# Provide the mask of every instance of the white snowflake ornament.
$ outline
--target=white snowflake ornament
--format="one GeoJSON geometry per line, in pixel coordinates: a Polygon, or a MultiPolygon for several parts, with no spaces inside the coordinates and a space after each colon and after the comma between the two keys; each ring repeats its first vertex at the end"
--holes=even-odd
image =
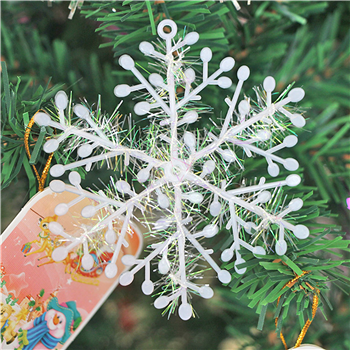
{"type": "MultiPolygon", "coordinates": [[[[223,124],[210,130],[197,130],[192,125],[209,110],[200,104],[202,90],[211,84],[228,89],[232,84],[231,79],[221,75],[231,71],[236,62],[230,57],[224,58],[216,71],[210,73],[211,49],[207,47],[201,50],[202,76],[198,78],[194,69],[186,66],[184,58],[189,46],[198,41],[199,35],[193,31],[175,43],[177,27],[174,21],[164,20],[158,26],[158,36],[165,41],[165,46],[142,42],[139,47],[141,52],[156,61],[160,73],[152,73],[146,80],[129,55],[120,56],[119,63],[124,69],[132,72],[139,82],[135,87],[124,84],[116,86],[114,92],[117,97],[124,97],[135,91],[147,90],[144,101],[136,103],[134,110],[137,115],[146,115],[150,122],[148,128],[143,128],[137,142],[132,134],[133,127],[126,134],[111,132],[111,126],[105,123],[101,126],[89,109],[80,104],[75,105],[74,112],[84,123],[70,126],[64,115],[68,99],[64,92],[58,92],[55,101],[60,117],[59,123],[54,121],[45,113],[38,113],[35,120],[39,125],[50,126],[62,131],[58,137],[48,140],[43,149],[51,153],[67,140],[80,140],[74,145],[81,160],[72,163],[54,165],[50,171],[52,176],[59,177],[69,170],[84,166],[88,172],[95,163],[103,161],[110,165],[111,161],[124,157],[124,170],[133,173],[142,190],[137,191],[124,179],[112,180],[109,190],[87,195],[81,190],[79,174],[73,170],[68,179],[74,187],[67,186],[60,180],[51,181],[50,187],[54,192],[71,191],[81,196],[75,201],[58,205],[54,213],[64,216],[72,205],[86,196],[96,201],[98,205],[85,207],[80,214],[86,218],[94,216],[101,208],[108,208],[109,213],[96,224],[99,228],[109,227],[105,236],[106,243],[114,245],[114,254],[105,271],[106,277],[113,278],[117,273],[116,262],[132,219],[139,220],[137,209],[145,214],[149,208],[159,217],[152,224],[148,218],[145,222],[150,229],[150,237],[156,241],[148,246],[146,256],[142,259],[124,255],[122,262],[132,268],[120,276],[120,285],[129,285],[139,270],[144,269],[145,279],[142,285],[143,293],[149,295],[158,289],[158,295],[153,304],[158,309],[166,308],[172,312],[179,305],[178,314],[185,321],[194,315],[189,292],[208,298],[213,297],[213,290],[207,285],[196,284],[204,265],[210,265],[221,282],[227,285],[231,280],[231,273],[221,268],[212,257],[213,250],[204,248],[205,241],[219,233],[223,226],[232,231],[231,242],[221,255],[221,260],[225,262],[235,259],[235,271],[240,274],[246,271],[240,249],[247,249],[258,257],[266,254],[267,245],[279,255],[286,254],[288,240],[294,238],[305,239],[310,232],[304,225],[292,225],[285,216],[300,209],[304,203],[298,198],[292,199],[287,206],[273,204],[276,193],[284,186],[297,186],[300,182],[300,176],[293,173],[283,180],[268,183],[262,176],[257,183],[234,188],[230,167],[243,168],[241,157],[264,156],[269,174],[275,178],[279,173],[279,165],[290,171],[298,170],[298,162],[294,159],[285,159],[275,154],[281,149],[294,146],[297,142],[296,135],[286,135],[285,128],[279,121],[281,114],[295,126],[301,127],[306,123],[303,117],[288,110],[287,104],[298,102],[305,96],[301,88],[292,89],[286,97],[273,104],[272,97],[276,82],[269,76],[263,82],[266,99],[264,108],[258,111],[250,105],[250,100],[245,98],[239,102],[242,87],[250,72],[248,67],[242,65],[237,72],[238,82],[232,98],[225,99],[228,109],[223,124]],[[113,231],[113,221],[123,216],[124,224],[119,232],[113,231]],[[161,277],[155,284],[151,279],[151,269],[156,269],[161,277]],[[274,227],[278,228],[274,236],[267,234],[274,227]]],[[[52,256],[59,261],[73,245],[85,243],[76,239],[52,256]]],[[[62,230],[54,228],[52,233],[62,235],[62,230]]],[[[85,264],[90,263],[87,256],[85,264]]]]}

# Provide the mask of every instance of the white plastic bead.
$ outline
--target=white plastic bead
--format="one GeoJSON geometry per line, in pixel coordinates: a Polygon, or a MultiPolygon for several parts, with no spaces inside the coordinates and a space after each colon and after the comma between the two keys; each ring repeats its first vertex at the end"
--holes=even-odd
{"type": "Polygon", "coordinates": [[[63,181],[59,180],[54,180],[52,181],[51,181],[49,186],[52,191],[56,193],[61,193],[65,191],[66,187],[65,183],[63,181]]]}
{"type": "Polygon", "coordinates": [[[201,297],[206,298],[204,299],[209,299],[213,297],[214,293],[213,289],[208,286],[204,286],[200,288],[200,293],[201,297]]]}
{"type": "Polygon", "coordinates": [[[247,100],[243,100],[239,103],[238,108],[238,110],[241,115],[247,115],[249,113],[250,109],[250,105],[247,100]]]}
{"type": "Polygon", "coordinates": [[[195,71],[191,68],[188,69],[184,72],[186,80],[190,83],[192,83],[195,79],[195,71]]]}
{"type": "Polygon", "coordinates": [[[305,126],[306,122],[304,117],[302,115],[298,114],[294,114],[293,117],[292,119],[291,117],[291,121],[293,125],[300,128],[305,126]]]}
{"type": "Polygon", "coordinates": [[[65,170],[64,166],[60,164],[57,164],[52,167],[51,166],[50,173],[53,177],[59,177],[63,175],[65,171],[65,170]]]}
{"type": "Polygon", "coordinates": [[[263,86],[266,92],[273,92],[276,86],[276,84],[275,79],[271,76],[269,76],[264,79],[263,86]]]}
{"type": "Polygon", "coordinates": [[[161,309],[166,307],[169,303],[169,298],[165,296],[161,296],[157,298],[154,303],[154,307],[157,309],[161,309]]]}
{"type": "Polygon", "coordinates": [[[144,41],[145,42],[141,42],[139,46],[139,50],[144,54],[147,55],[152,55],[155,51],[155,50],[152,44],[148,42],[144,41]]]}
{"type": "Polygon", "coordinates": [[[80,146],[78,149],[78,156],[82,158],[86,158],[86,157],[90,156],[93,150],[92,146],[88,144],[87,144],[80,146]]]}
{"type": "Polygon", "coordinates": [[[165,230],[170,226],[171,222],[165,218],[160,218],[162,219],[157,220],[155,224],[154,225],[154,229],[157,230],[165,230]]]}
{"type": "Polygon", "coordinates": [[[131,284],[134,279],[134,274],[129,271],[124,273],[120,276],[119,282],[122,286],[126,286],[130,284],[131,284]]]}
{"type": "Polygon", "coordinates": [[[136,264],[136,260],[135,256],[128,254],[129,255],[124,255],[121,260],[123,264],[127,266],[131,266],[135,264],[136,264]]]}
{"type": "Polygon", "coordinates": [[[300,239],[304,239],[308,237],[310,232],[309,233],[309,229],[306,226],[302,225],[296,225],[293,230],[294,235],[298,238],[300,239]]]}
{"type": "Polygon", "coordinates": [[[186,113],[180,121],[183,123],[189,123],[187,124],[194,123],[198,118],[198,113],[195,111],[190,111],[186,113]]]}
{"type": "Polygon", "coordinates": [[[43,149],[46,153],[50,153],[54,152],[58,149],[59,145],[59,142],[55,139],[50,139],[44,144],[43,149]]]}
{"type": "Polygon", "coordinates": [[[203,172],[207,173],[205,174],[209,174],[211,173],[215,170],[216,166],[215,162],[213,160],[209,160],[205,162],[203,166],[203,172]]]}
{"type": "Polygon", "coordinates": [[[237,76],[239,80],[245,81],[249,78],[250,72],[250,71],[249,67],[245,66],[241,66],[238,70],[237,72],[237,76]]]}
{"type": "Polygon", "coordinates": [[[135,64],[134,65],[134,60],[128,55],[122,55],[119,59],[119,65],[126,70],[130,70],[134,68],[135,64]]]}
{"type": "Polygon", "coordinates": [[[160,194],[158,197],[158,203],[160,207],[164,209],[169,207],[170,203],[169,198],[164,194],[160,194]]]}
{"type": "Polygon", "coordinates": [[[204,237],[209,238],[213,237],[214,236],[218,233],[219,230],[217,225],[210,224],[206,226],[205,226],[203,230],[203,233],[204,237]]]}
{"type": "Polygon", "coordinates": [[[179,310],[179,315],[182,320],[187,320],[191,318],[192,314],[192,307],[191,305],[187,303],[184,303],[180,305],[179,310]]]}
{"type": "Polygon", "coordinates": [[[300,176],[296,174],[291,174],[293,175],[289,175],[286,179],[286,182],[288,186],[293,187],[299,185],[301,181],[301,177],[300,176]]]}
{"type": "Polygon", "coordinates": [[[84,207],[81,212],[81,215],[85,218],[89,218],[93,217],[96,213],[96,208],[94,206],[90,205],[85,207],[84,207]]]}
{"type": "Polygon", "coordinates": [[[106,266],[105,270],[105,274],[107,278],[113,278],[117,275],[118,269],[116,265],[112,263],[110,263],[106,266]]]}
{"type": "Polygon", "coordinates": [[[79,173],[75,171],[72,171],[69,175],[69,182],[74,186],[79,186],[81,182],[81,177],[79,173]]]}
{"type": "Polygon", "coordinates": [[[226,270],[221,270],[218,274],[218,278],[220,282],[226,284],[230,282],[231,280],[231,274],[226,270]]]}
{"type": "Polygon", "coordinates": [[[120,84],[122,85],[117,85],[114,89],[114,93],[116,97],[122,98],[128,96],[130,94],[131,90],[130,86],[126,84],[120,84]]]}
{"type": "Polygon", "coordinates": [[[129,192],[130,192],[131,189],[129,183],[123,180],[119,180],[118,182],[117,180],[116,187],[117,191],[121,193],[121,194],[125,194],[129,192]]]}
{"type": "Polygon", "coordinates": [[[218,216],[220,214],[222,207],[220,203],[221,202],[215,201],[211,203],[210,208],[210,214],[213,216],[218,216]]]}
{"type": "Polygon", "coordinates": [[[109,229],[105,234],[105,238],[107,243],[110,244],[114,244],[116,240],[117,237],[115,231],[111,229],[109,229]]]}
{"type": "Polygon", "coordinates": [[[292,200],[291,201],[288,206],[292,211],[297,211],[301,209],[303,205],[303,203],[302,199],[298,198],[296,198],[292,200]]]}
{"type": "Polygon", "coordinates": [[[288,158],[284,160],[283,164],[285,168],[286,169],[290,171],[294,171],[298,169],[299,168],[299,164],[295,159],[291,158],[288,158]]]}
{"type": "Polygon", "coordinates": [[[194,148],[196,145],[196,138],[194,134],[186,131],[184,134],[184,143],[190,148],[194,148]]]}
{"type": "Polygon", "coordinates": [[[233,250],[229,249],[225,249],[221,254],[221,260],[225,262],[226,262],[230,261],[233,257],[233,250]]]}
{"type": "Polygon", "coordinates": [[[143,115],[147,114],[150,110],[151,105],[147,102],[143,101],[138,103],[134,106],[134,110],[137,115],[143,115]]]}
{"type": "Polygon", "coordinates": [[[210,48],[208,47],[206,47],[201,50],[200,57],[203,62],[209,62],[212,58],[212,52],[210,48]]]}
{"type": "Polygon", "coordinates": [[[81,261],[83,269],[87,271],[88,271],[92,269],[94,265],[94,260],[92,256],[93,255],[88,254],[84,254],[81,261]]]}
{"type": "Polygon", "coordinates": [[[220,69],[224,72],[226,72],[231,71],[235,64],[235,60],[231,57],[227,57],[223,59],[220,64],[220,69]]]}
{"type": "Polygon", "coordinates": [[[170,264],[168,259],[164,257],[159,261],[158,265],[158,269],[159,273],[163,274],[167,274],[169,272],[170,268],[170,264]]]}
{"type": "Polygon", "coordinates": [[[221,151],[221,154],[225,161],[229,162],[230,163],[235,161],[236,160],[236,156],[234,152],[232,150],[228,149],[221,151]]]}
{"type": "Polygon", "coordinates": [[[249,234],[253,234],[253,230],[256,230],[257,227],[255,223],[251,222],[246,222],[244,226],[245,231],[249,234]]]}
{"type": "Polygon", "coordinates": [[[57,222],[54,221],[49,223],[48,227],[51,233],[57,235],[61,235],[64,230],[63,229],[62,225],[57,222]]]}
{"type": "Polygon", "coordinates": [[[278,240],[276,243],[275,249],[277,254],[280,255],[280,256],[285,254],[287,250],[287,244],[285,240],[278,240]]]}
{"type": "Polygon", "coordinates": [[[218,83],[219,87],[226,89],[230,87],[231,87],[232,83],[232,80],[230,78],[226,77],[221,77],[218,79],[218,83]]]}
{"type": "Polygon", "coordinates": [[[268,165],[268,169],[267,169],[270,176],[274,177],[278,176],[280,170],[277,164],[273,163],[268,165]]]}
{"type": "Polygon", "coordinates": [[[68,256],[68,252],[67,248],[63,247],[58,247],[53,251],[51,256],[54,261],[58,262],[63,260],[68,256]]]}
{"type": "Polygon", "coordinates": [[[298,102],[302,100],[304,98],[305,94],[304,90],[301,88],[295,88],[291,90],[288,95],[288,98],[290,98],[291,102],[298,102]]]}
{"type": "Polygon", "coordinates": [[[69,210],[69,206],[65,203],[61,203],[57,205],[54,210],[55,214],[59,216],[63,216],[63,215],[67,214],[68,210],[69,210]]]}
{"type": "Polygon", "coordinates": [[[246,272],[246,268],[245,267],[243,268],[239,268],[236,266],[244,263],[245,263],[245,260],[241,258],[242,259],[237,259],[234,266],[235,270],[238,274],[244,274],[246,272]]]}
{"type": "Polygon", "coordinates": [[[188,34],[187,34],[184,39],[184,41],[187,45],[191,45],[195,44],[198,40],[199,38],[199,34],[196,32],[192,32],[188,34]]]}
{"type": "Polygon", "coordinates": [[[149,295],[153,293],[154,289],[154,284],[150,281],[144,281],[142,284],[142,291],[145,295],[149,295]]]}
{"type": "Polygon", "coordinates": [[[289,148],[293,147],[297,144],[298,140],[298,138],[294,135],[290,135],[288,136],[283,140],[283,144],[284,146],[289,148]]]}
{"type": "Polygon", "coordinates": [[[152,73],[149,77],[149,80],[152,85],[157,86],[161,86],[163,83],[163,79],[160,75],[156,73],[152,73]]]}
{"type": "Polygon", "coordinates": [[[271,197],[271,193],[268,191],[264,191],[262,192],[258,195],[258,199],[257,197],[259,203],[268,203],[266,202],[270,201],[271,197]]]}
{"type": "Polygon", "coordinates": [[[38,112],[37,114],[36,112],[34,119],[37,124],[41,126],[48,126],[50,124],[51,120],[51,119],[47,114],[42,112],[38,112]]]}
{"type": "Polygon", "coordinates": [[[142,183],[146,182],[149,178],[150,174],[149,170],[147,168],[143,168],[145,169],[142,169],[138,172],[137,177],[138,182],[142,183]]]}
{"type": "Polygon", "coordinates": [[[90,117],[90,112],[88,108],[80,104],[78,104],[74,106],[73,110],[74,112],[78,117],[82,119],[87,119],[85,118],[90,117]]]}
{"type": "MultiPolygon", "coordinates": [[[[254,255],[266,255],[266,252],[264,248],[260,246],[256,246],[252,249],[254,250],[252,251],[254,255]]],[[[261,257],[256,257],[259,258],[261,257]]]]}
{"type": "Polygon", "coordinates": [[[187,199],[193,203],[196,204],[200,204],[203,200],[204,199],[203,195],[197,192],[194,192],[187,194],[187,199]]]}
{"type": "Polygon", "coordinates": [[[261,130],[257,133],[257,137],[262,141],[266,141],[270,139],[271,137],[271,132],[267,130],[261,130]]]}
{"type": "Polygon", "coordinates": [[[55,96],[55,105],[59,108],[57,109],[65,110],[68,104],[68,99],[67,95],[64,91],[60,90],[62,91],[57,92],[55,96]]]}

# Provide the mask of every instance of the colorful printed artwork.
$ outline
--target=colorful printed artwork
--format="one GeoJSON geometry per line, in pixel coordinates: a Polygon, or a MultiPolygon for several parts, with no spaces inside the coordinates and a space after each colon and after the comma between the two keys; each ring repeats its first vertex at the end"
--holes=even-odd
{"type": "MultiPolygon", "coordinates": [[[[80,212],[87,204],[96,204],[87,198],[76,204],[70,218],[55,215],[54,209],[59,203],[72,201],[77,195],[71,193],[53,194],[49,188],[34,197],[22,210],[1,237],[0,296],[0,312],[1,348],[26,350],[43,349],[63,349],[67,347],[117,285],[119,276],[126,268],[121,262],[121,257],[126,254],[138,255],[141,249],[142,239],[137,227],[133,225],[128,227],[127,247],[123,246],[123,253],[117,262],[119,274],[115,279],[109,279],[102,273],[113,254],[113,244],[106,245],[103,230],[97,231],[85,247],[93,258],[94,262],[91,270],[85,270],[82,265],[83,247],[79,246],[62,261],[56,262],[51,256],[55,249],[66,244],[65,237],[51,234],[48,223],[55,221],[61,224],[69,234],[79,237],[105,214],[100,210],[93,219],[82,219],[80,212]]],[[[123,223],[121,220],[113,228],[117,235],[123,223]]]]}

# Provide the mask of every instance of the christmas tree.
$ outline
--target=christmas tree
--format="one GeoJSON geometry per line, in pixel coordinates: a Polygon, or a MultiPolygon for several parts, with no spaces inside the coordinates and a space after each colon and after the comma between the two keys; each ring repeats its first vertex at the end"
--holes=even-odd
{"type": "MultiPolygon", "coordinates": [[[[251,77],[244,84],[243,94],[255,97],[256,110],[260,109],[263,93],[259,85],[267,74],[274,76],[277,82],[276,91],[283,93],[291,81],[305,90],[307,96],[300,112],[307,120],[306,126],[296,132],[300,141],[296,147],[282,150],[283,158],[296,158],[300,165],[299,172],[304,178],[302,185],[280,194],[280,202],[287,196],[301,198],[305,203],[296,220],[309,227],[311,234],[305,241],[298,242],[296,250],[289,251],[278,260],[274,255],[260,260],[252,259],[248,251],[242,254],[246,262],[238,266],[249,271],[243,275],[236,274],[231,263],[222,266],[234,274],[228,287],[214,286],[216,296],[210,301],[202,301],[194,307],[199,317],[184,324],[172,317],[168,323],[148,305],[150,301],[137,293],[142,279],[131,289],[119,288],[75,341],[73,348],[198,348],[281,349],[279,337],[282,330],[288,344],[293,344],[307,319],[312,319],[312,296],[320,290],[319,311],[305,338],[307,343],[316,343],[327,349],[345,349],[350,345],[345,325],[349,315],[347,304],[346,267],[347,242],[342,237],[348,221],[346,200],[349,195],[349,121],[347,115],[349,108],[348,76],[349,54],[349,30],[346,19],[349,14],[349,4],[339,2],[315,2],[305,3],[263,2],[241,3],[239,12],[233,1],[140,1],[106,2],[84,2],[71,21],[67,19],[68,14],[67,3],[52,3],[52,8],[41,2],[2,3],[2,85],[2,172],[3,200],[16,194],[22,199],[28,188],[27,199],[38,191],[33,165],[41,172],[47,160],[42,149],[49,134],[54,137],[54,130],[33,125],[29,139],[30,158],[24,147],[26,126],[38,109],[53,110],[52,99],[59,90],[65,90],[75,102],[98,101],[96,106],[90,105],[101,114],[112,116],[117,105],[113,91],[115,86],[124,83],[134,85],[133,76],[118,66],[118,58],[126,53],[134,57],[139,69],[153,72],[147,60],[137,48],[141,41],[156,42],[156,27],[163,19],[172,19],[177,23],[179,39],[194,31],[200,33],[201,40],[190,48],[190,58],[198,57],[203,47],[209,46],[214,53],[210,65],[218,66],[227,53],[235,59],[238,67],[244,64],[250,67],[251,77]],[[295,284],[282,288],[295,276],[304,274],[295,284]],[[147,337],[152,332],[159,332],[157,340],[147,337]],[[99,333],[99,343],[91,341],[99,333]]],[[[247,158],[239,181],[267,176],[264,160],[247,158]]],[[[211,85],[201,95],[203,101],[210,101],[210,108],[220,112],[228,92],[211,85]]],[[[103,168],[86,177],[86,186],[107,180],[110,174],[103,168]]],[[[223,235],[213,240],[214,252],[229,248],[228,232],[223,229],[223,235]]],[[[118,111],[126,115],[133,111],[134,101],[126,96],[118,111]]],[[[53,155],[53,164],[67,158],[59,148],[53,155]]],[[[209,128],[206,119],[198,120],[198,128],[209,128]]],[[[145,122],[133,112],[132,117],[142,126],[145,122]]],[[[225,116],[215,114],[210,116],[216,122],[225,116]]],[[[3,215],[11,216],[5,209],[3,215]]],[[[24,203],[19,203],[17,212],[24,203]]]]}

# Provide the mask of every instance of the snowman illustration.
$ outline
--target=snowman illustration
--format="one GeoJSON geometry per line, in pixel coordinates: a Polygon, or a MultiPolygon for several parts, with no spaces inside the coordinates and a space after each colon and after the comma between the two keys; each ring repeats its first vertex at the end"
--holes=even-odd
{"type": "Polygon", "coordinates": [[[81,321],[81,317],[76,307],[76,302],[72,301],[59,304],[57,297],[54,297],[47,306],[47,311],[24,326],[19,330],[14,349],[27,350],[52,349],[56,347],[58,343],[64,344],[73,332],[79,325],[81,321]]]}

